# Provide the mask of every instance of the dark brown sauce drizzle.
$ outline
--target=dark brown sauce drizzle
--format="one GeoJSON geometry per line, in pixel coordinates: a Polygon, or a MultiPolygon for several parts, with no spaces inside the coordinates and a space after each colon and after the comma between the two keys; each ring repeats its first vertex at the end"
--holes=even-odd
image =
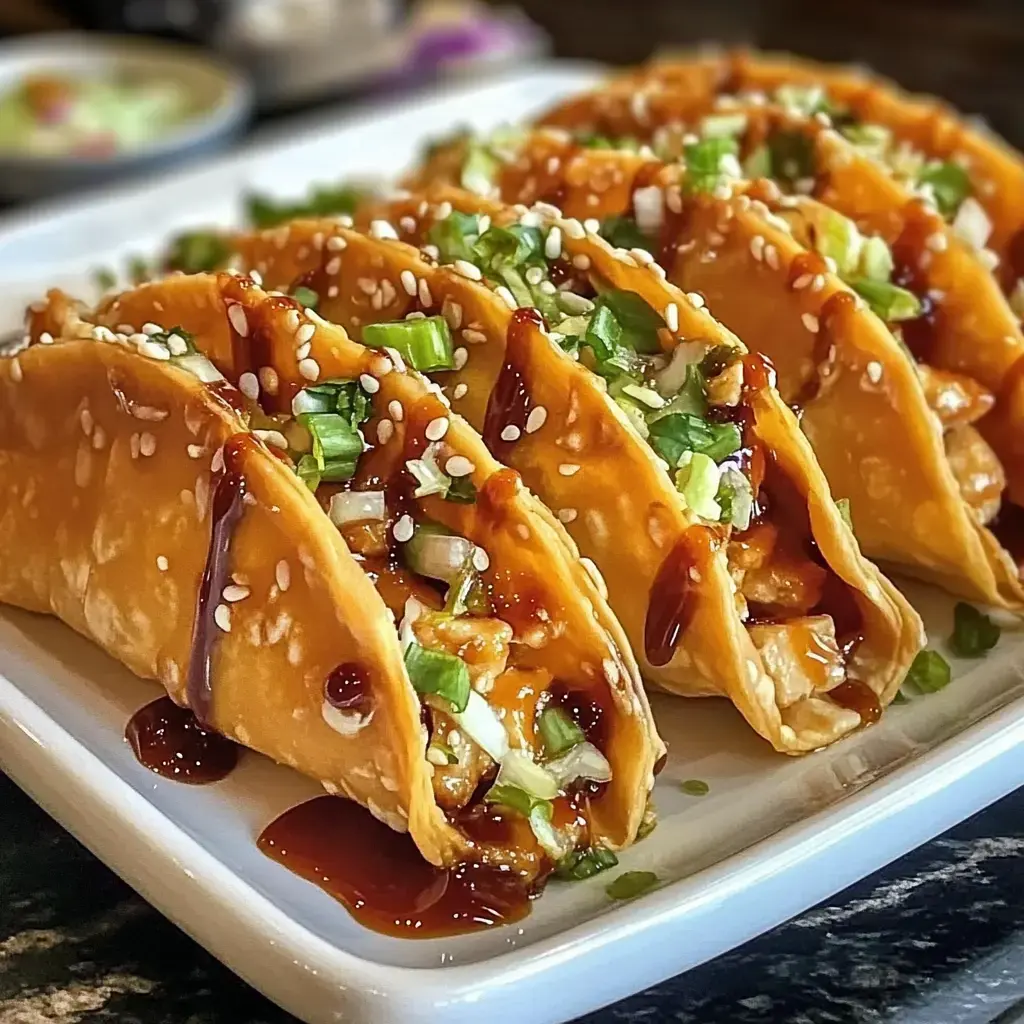
{"type": "Polygon", "coordinates": [[[346,662],[339,665],[329,674],[325,683],[324,693],[325,699],[330,705],[341,710],[357,711],[364,716],[372,710],[373,702],[370,675],[366,667],[354,662],[346,662]]]}
{"type": "Polygon", "coordinates": [[[794,409],[798,414],[818,397],[827,378],[834,368],[837,352],[835,337],[836,322],[856,308],[857,300],[851,292],[840,291],[832,295],[824,304],[819,313],[819,329],[815,339],[811,358],[813,367],[810,377],[803,383],[791,402],[794,409]]]}
{"type": "Polygon", "coordinates": [[[186,690],[188,702],[200,723],[209,725],[213,698],[211,674],[213,646],[219,630],[214,620],[215,611],[229,574],[228,558],[233,533],[243,513],[246,482],[241,467],[245,452],[256,448],[256,443],[249,435],[237,434],[224,444],[224,469],[218,476],[213,492],[211,512],[211,538],[205,567],[198,594],[194,620],[186,690]]]}
{"type": "Polygon", "coordinates": [[[937,329],[938,306],[929,294],[927,275],[921,264],[923,255],[928,252],[927,240],[934,233],[943,231],[943,223],[940,217],[915,200],[906,207],[904,227],[892,247],[894,266],[892,278],[895,284],[912,292],[921,301],[922,311],[918,318],[900,322],[900,329],[904,342],[917,360],[929,364],[937,342],[937,329]]]}
{"type": "Polygon", "coordinates": [[[422,858],[409,835],[393,831],[355,803],[325,795],[286,811],[265,829],[256,843],[264,854],[316,885],[343,904],[357,921],[376,932],[406,938],[428,938],[455,935],[520,920],[530,912],[530,893],[516,876],[468,864],[447,870],[431,865],[422,858]]]}
{"type": "Polygon", "coordinates": [[[844,708],[854,711],[860,715],[864,725],[873,724],[881,718],[882,708],[877,696],[866,683],[856,680],[848,680],[828,691],[828,695],[835,703],[844,708]]]}
{"type": "Polygon", "coordinates": [[[720,544],[717,534],[709,528],[701,525],[693,525],[686,531],[661,565],[650,592],[645,623],[645,651],[648,662],[655,666],[665,665],[670,661],[696,610],[699,583],[720,544]],[[692,579],[691,568],[699,578],[692,579]]]}
{"type": "Polygon", "coordinates": [[[190,709],[181,707],[165,696],[146,705],[133,714],[126,727],[125,736],[139,762],[156,774],[179,782],[196,785],[213,783],[227,777],[237,764],[240,749],[235,743],[216,733],[204,728],[190,709]]]}
{"type": "Polygon", "coordinates": [[[507,335],[505,361],[488,401],[482,435],[486,445],[498,461],[507,461],[507,455],[516,442],[502,439],[502,431],[509,426],[516,426],[522,433],[532,407],[528,383],[516,357],[528,348],[524,335],[530,326],[542,329],[546,326],[543,317],[538,310],[523,306],[512,313],[507,335]]]}

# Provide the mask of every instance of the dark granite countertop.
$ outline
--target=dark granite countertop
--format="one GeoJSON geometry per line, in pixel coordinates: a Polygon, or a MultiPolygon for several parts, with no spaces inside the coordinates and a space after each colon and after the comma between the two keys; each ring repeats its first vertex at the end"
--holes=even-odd
{"type": "MultiPolygon", "coordinates": [[[[586,1018],[587,1024],[672,1021],[681,1024],[882,1024],[1005,1024],[1024,1019],[1024,788],[829,901],[731,953],[586,1018]]],[[[0,774],[0,1024],[131,1022],[136,1024],[281,1024],[292,1019],[259,995],[157,913],[0,774]]]]}

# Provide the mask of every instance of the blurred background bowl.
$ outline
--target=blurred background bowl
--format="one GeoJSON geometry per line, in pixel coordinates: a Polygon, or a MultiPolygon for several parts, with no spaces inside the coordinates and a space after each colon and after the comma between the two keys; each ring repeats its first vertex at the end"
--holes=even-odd
{"type": "Polygon", "coordinates": [[[62,33],[14,38],[0,43],[0,96],[7,93],[30,75],[52,74],[73,79],[117,76],[173,82],[183,90],[191,114],[154,139],[102,156],[70,154],[38,155],[7,149],[0,150],[0,201],[19,201],[35,199],[127,175],[162,170],[176,162],[222,149],[245,128],[252,108],[252,90],[246,77],[228,64],[191,46],[143,38],[99,35],[92,33],[62,33]]]}

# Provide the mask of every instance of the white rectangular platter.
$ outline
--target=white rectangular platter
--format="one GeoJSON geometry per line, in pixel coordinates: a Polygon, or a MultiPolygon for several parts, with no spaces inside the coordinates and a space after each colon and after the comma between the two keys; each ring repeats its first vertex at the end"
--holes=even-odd
{"type": "MultiPolygon", "coordinates": [[[[986,660],[954,664],[955,681],[944,691],[889,709],[882,722],[821,753],[795,760],[776,755],[723,702],[654,699],[655,712],[672,754],[655,790],[661,825],[621,858],[619,870],[653,869],[660,887],[628,904],[614,903],[604,893],[610,874],[572,885],[552,884],[521,924],[452,939],[410,942],[365,931],[332,899],[257,852],[254,837],[278,812],[316,793],[314,784],[253,754],[224,783],[195,789],[158,778],[136,763],[122,735],[130,714],[158,693],[57,622],[3,609],[0,613],[0,767],[144,896],[250,983],[306,1021],[505,1022],[565,1021],[715,956],[810,906],[1024,783],[1024,637],[1009,630],[986,660]],[[711,791],[702,799],[685,794],[678,784],[691,777],[707,781],[711,791]]],[[[520,118],[595,80],[594,69],[544,64],[486,84],[464,86],[390,107],[374,107],[272,138],[212,164],[140,186],[38,208],[0,222],[0,334],[19,325],[23,306],[55,283],[89,297],[91,269],[134,252],[155,252],[170,232],[189,225],[233,222],[246,189],[298,196],[313,182],[332,182],[351,175],[394,174],[430,139],[463,124],[484,128],[520,118]]],[[[907,586],[937,645],[950,633],[952,601],[925,587],[907,586]]]]}

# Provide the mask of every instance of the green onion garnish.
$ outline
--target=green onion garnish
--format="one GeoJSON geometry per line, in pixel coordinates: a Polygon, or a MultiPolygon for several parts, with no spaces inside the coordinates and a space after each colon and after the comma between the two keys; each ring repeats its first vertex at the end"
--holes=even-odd
{"type": "Polygon", "coordinates": [[[681,790],[688,795],[699,797],[707,795],[710,790],[708,783],[699,779],[688,779],[683,781],[680,785],[681,790]]]}
{"type": "Polygon", "coordinates": [[[856,271],[860,259],[863,242],[863,237],[853,221],[831,209],[822,208],[820,214],[812,228],[813,245],[819,254],[834,261],[839,275],[845,279],[856,271]]]}
{"type": "Polygon", "coordinates": [[[891,130],[880,125],[864,124],[853,123],[842,128],[841,133],[853,146],[865,153],[882,158],[890,146],[892,139],[891,130]]]}
{"type": "Polygon", "coordinates": [[[687,413],[671,413],[653,418],[649,422],[650,442],[655,451],[673,467],[677,466],[684,452],[694,452],[703,454],[715,462],[720,462],[742,447],[741,431],[734,423],[712,423],[698,416],[687,413]]]}
{"type": "Polygon", "coordinates": [[[320,470],[316,458],[311,454],[304,454],[299,461],[296,468],[297,474],[302,481],[310,491],[315,493],[320,484],[321,480],[320,470]]]}
{"type": "Polygon", "coordinates": [[[800,131],[780,131],[774,133],[769,140],[770,162],[773,177],[791,184],[797,181],[813,177],[814,173],[814,147],[812,139],[800,131]]]}
{"type": "Polygon", "coordinates": [[[657,354],[662,350],[658,342],[657,331],[667,326],[664,320],[638,293],[617,289],[610,289],[603,292],[595,302],[595,319],[599,310],[604,309],[610,312],[618,323],[620,331],[619,340],[621,344],[639,353],[657,354]]]}
{"type": "Polygon", "coordinates": [[[918,177],[918,184],[930,186],[935,197],[936,204],[940,212],[948,219],[955,215],[961,204],[972,192],[970,180],[966,171],[960,164],[952,161],[927,165],[918,177]]]}
{"type": "Polygon", "coordinates": [[[538,228],[514,224],[506,228],[498,227],[490,228],[476,239],[472,246],[473,262],[484,270],[493,272],[502,267],[518,268],[528,263],[542,265],[543,260],[544,242],[543,236],[538,228]]]}
{"type": "Polygon", "coordinates": [[[734,138],[742,134],[746,129],[748,122],[748,117],[744,112],[709,115],[703,118],[700,124],[700,135],[705,138],[734,138]]]}
{"type": "Polygon", "coordinates": [[[650,251],[655,246],[655,241],[640,230],[634,218],[627,216],[615,216],[607,218],[601,225],[599,233],[613,246],[626,249],[641,248],[650,251]]]}
{"type": "Polygon", "coordinates": [[[293,411],[307,413],[323,413],[332,412],[341,415],[354,430],[367,420],[371,413],[371,398],[358,381],[338,379],[329,379],[304,388],[293,404],[293,411]]]}
{"type": "Polygon", "coordinates": [[[745,159],[742,166],[744,175],[747,179],[772,178],[772,157],[770,148],[766,143],[762,143],[751,152],[745,159]]]}
{"type": "Polygon", "coordinates": [[[477,496],[477,489],[469,476],[452,479],[444,498],[448,501],[466,504],[472,504],[476,502],[477,496]]]}
{"type": "Polygon", "coordinates": [[[479,233],[479,221],[476,215],[463,214],[459,211],[454,211],[448,217],[435,223],[430,229],[428,234],[431,242],[438,248],[441,262],[450,263],[458,259],[463,259],[473,263],[474,257],[472,245],[479,233]]]}
{"type": "Polygon", "coordinates": [[[887,281],[879,281],[861,277],[849,281],[851,286],[868,304],[874,313],[887,322],[892,322],[913,319],[921,315],[922,308],[919,300],[912,292],[887,281]]]}
{"type": "Polygon", "coordinates": [[[538,720],[538,727],[542,736],[544,755],[548,759],[557,757],[586,740],[585,734],[563,709],[555,707],[549,707],[542,712],[538,720]]]}
{"type": "Polygon", "coordinates": [[[540,845],[553,860],[560,861],[565,856],[566,852],[556,831],[551,824],[553,813],[553,805],[551,801],[534,796],[515,785],[506,783],[493,786],[484,796],[485,802],[498,804],[508,807],[527,818],[531,828],[540,845]]]}
{"type": "Polygon", "coordinates": [[[232,253],[225,238],[213,231],[195,231],[180,234],[172,240],[166,260],[168,269],[192,273],[211,272],[224,265],[232,253]]]}
{"type": "Polygon", "coordinates": [[[258,229],[269,228],[300,217],[328,216],[353,213],[360,201],[364,198],[365,191],[352,186],[344,185],[339,187],[315,187],[305,200],[293,202],[286,201],[280,202],[259,194],[249,194],[244,201],[248,221],[258,229]]]}
{"type": "Polygon", "coordinates": [[[612,851],[600,845],[596,845],[586,850],[577,850],[572,852],[559,863],[554,873],[557,878],[567,881],[573,881],[584,880],[611,868],[618,864],[618,859],[612,851]]]}
{"type": "Polygon", "coordinates": [[[714,521],[720,521],[722,510],[716,499],[720,484],[721,475],[714,460],[702,453],[687,451],[680,456],[675,477],[675,486],[682,496],[688,508],[702,518],[714,521]]]}
{"type": "Polygon", "coordinates": [[[351,479],[355,472],[357,462],[365,447],[363,439],[344,417],[336,413],[303,413],[296,418],[309,432],[312,442],[312,454],[322,481],[339,482],[351,479]]]}
{"type": "Polygon", "coordinates": [[[113,270],[107,267],[99,267],[94,270],[93,274],[95,283],[98,289],[105,292],[114,288],[117,283],[117,277],[113,270]]]}
{"type": "Polygon", "coordinates": [[[606,888],[606,893],[610,898],[618,900],[632,899],[653,887],[659,880],[656,874],[650,871],[628,871],[614,879],[606,888]]]}
{"type": "Polygon", "coordinates": [[[958,602],[954,609],[954,628],[949,640],[950,649],[959,657],[970,658],[981,657],[995,646],[1001,636],[1001,629],[991,618],[965,602],[958,602]]]}
{"type": "Polygon", "coordinates": [[[444,760],[449,765],[458,764],[458,757],[450,746],[438,739],[433,739],[428,746],[428,761],[432,760],[429,755],[431,750],[436,751],[444,760]]]}
{"type": "Polygon", "coordinates": [[[452,369],[454,365],[453,344],[448,324],[441,315],[419,319],[367,325],[362,328],[362,342],[372,348],[393,347],[412,368],[424,373],[440,370],[452,369]]]}
{"type": "Polygon", "coordinates": [[[886,282],[890,280],[894,267],[894,261],[888,244],[880,236],[872,236],[865,239],[860,254],[858,269],[863,276],[874,281],[886,282]]]}
{"type": "Polygon", "coordinates": [[[489,196],[494,188],[500,166],[498,159],[488,151],[486,147],[477,143],[471,143],[462,169],[460,182],[461,186],[469,191],[482,196],[489,196]]]}
{"type": "Polygon", "coordinates": [[[305,286],[298,286],[292,293],[292,298],[301,305],[307,308],[315,308],[319,300],[319,296],[317,292],[305,286]]]}
{"type": "Polygon", "coordinates": [[[931,693],[940,691],[949,684],[951,676],[949,665],[939,652],[928,649],[924,649],[917,654],[908,672],[904,685],[909,684],[921,692],[931,693]]]}
{"type": "Polygon", "coordinates": [[[753,514],[753,491],[749,480],[739,469],[732,465],[722,467],[719,488],[715,498],[721,509],[721,522],[729,523],[741,532],[749,527],[753,514]]]}
{"type": "Polygon", "coordinates": [[[738,153],[738,145],[734,138],[713,137],[683,146],[687,173],[687,185],[693,192],[710,192],[721,182],[723,175],[723,163],[727,157],[736,157],[738,153]]]}
{"type": "Polygon", "coordinates": [[[649,798],[647,805],[639,827],[637,833],[636,841],[638,842],[645,838],[653,832],[657,826],[657,813],[649,798]]]}
{"type": "Polygon", "coordinates": [[[467,665],[463,660],[454,655],[425,648],[414,642],[406,650],[404,661],[407,672],[414,688],[419,694],[435,694],[449,701],[457,712],[464,711],[469,700],[470,680],[467,665]]]}

